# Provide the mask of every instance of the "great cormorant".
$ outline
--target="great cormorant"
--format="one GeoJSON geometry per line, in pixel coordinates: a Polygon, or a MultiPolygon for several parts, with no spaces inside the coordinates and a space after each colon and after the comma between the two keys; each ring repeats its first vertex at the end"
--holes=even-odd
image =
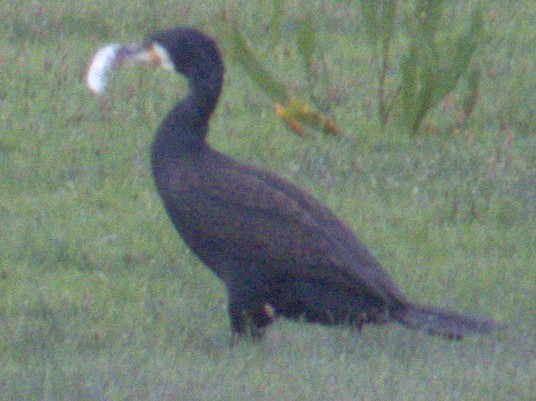
{"type": "MultiPolygon", "coordinates": [[[[344,222],[307,192],[275,174],[236,161],[212,148],[205,142],[211,116],[217,104],[222,88],[224,66],[216,43],[198,30],[178,27],[157,32],[143,43],[125,46],[112,45],[102,51],[102,57],[114,64],[124,60],[158,65],[174,70],[188,79],[190,93],[171,110],[156,133],[152,147],[152,170],[157,189],[170,219],[186,244],[225,284],[228,294],[228,310],[234,339],[241,335],[261,336],[264,328],[280,316],[325,324],[348,324],[359,328],[366,323],[396,321],[407,327],[450,338],[461,338],[464,334],[490,332],[497,323],[488,319],[468,317],[451,311],[419,306],[409,301],[380,264],[344,222]]],[[[88,77],[88,85],[107,65],[101,63],[88,77]]]]}

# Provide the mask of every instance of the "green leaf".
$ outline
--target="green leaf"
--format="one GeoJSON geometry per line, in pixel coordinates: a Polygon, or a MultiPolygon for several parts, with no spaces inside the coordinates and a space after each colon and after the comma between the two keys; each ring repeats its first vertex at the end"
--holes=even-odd
{"type": "Polygon", "coordinates": [[[363,21],[366,33],[367,33],[367,38],[372,45],[376,45],[378,38],[379,26],[377,18],[377,12],[379,5],[379,0],[360,0],[361,7],[361,11],[363,15],[363,21]]]}
{"type": "Polygon", "coordinates": [[[473,12],[471,21],[465,31],[454,40],[454,45],[444,51],[448,56],[441,70],[440,77],[440,85],[436,96],[440,98],[444,97],[454,89],[458,83],[461,76],[467,72],[472,57],[476,49],[482,28],[482,19],[480,7],[478,5],[473,12]]]}
{"type": "Polygon", "coordinates": [[[416,110],[411,130],[411,134],[416,134],[427,113],[436,105],[439,100],[436,95],[438,86],[437,84],[438,78],[436,72],[437,59],[435,56],[436,52],[434,46],[429,46],[422,49],[422,56],[420,59],[420,79],[419,86],[420,86],[415,99],[415,104],[416,110]]]}
{"type": "Polygon", "coordinates": [[[463,101],[463,111],[466,118],[471,115],[476,105],[478,98],[479,94],[480,78],[481,73],[479,67],[474,67],[468,74],[467,82],[468,86],[468,92],[463,101]]]}
{"type": "Polygon", "coordinates": [[[394,31],[395,25],[395,21],[397,5],[397,1],[386,1],[381,3],[382,9],[380,10],[381,14],[381,19],[380,30],[382,35],[383,47],[388,46],[388,43],[390,40],[394,31]]]}
{"type": "Polygon", "coordinates": [[[412,45],[407,55],[404,56],[401,63],[401,76],[400,101],[400,113],[399,115],[402,124],[408,131],[412,125],[416,115],[415,108],[415,103],[417,88],[417,67],[418,56],[416,47],[412,45]]]}
{"type": "Polygon", "coordinates": [[[272,77],[270,73],[266,70],[260,61],[255,57],[246,40],[235,26],[231,26],[231,44],[230,48],[233,58],[244,70],[251,79],[262,89],[264,93],[275,101],[280,102],[286,102],[289,98],[286,88],[284,85],[272,77]]]}
{"type": "Polygon", "coordinates": [[[272,13],[270,23],[271,37],[272,41],[272,45],[274,45],[280,41],[281,35],[281,28],[282,22],[284,15],[284,4],[283,0],[272,0],[272,13]]]}
{"type": "Polygon", "coordinates": [[[313,56],[315,51],[316,45],[316,33],[311,16],[307,15],[301,22],[299,26],[298,39],[298,52],[303,59],[307,74],[310,76],[313,75],[313,56]]]}

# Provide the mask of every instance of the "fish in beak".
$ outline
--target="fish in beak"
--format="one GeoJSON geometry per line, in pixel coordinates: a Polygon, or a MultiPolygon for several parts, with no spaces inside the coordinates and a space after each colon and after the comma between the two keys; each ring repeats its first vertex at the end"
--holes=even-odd
{"type": "Polygon", "coordinates": [[[114,44],[110,44],[102,47],[94,54],[86,76],[86,84],[93,94],[105,92],[109,77],[113,71],[123,64],[143,64],[157,66],[166,69],[173,69],[173,64],[166,50],[157,42],[140,42],[128,45],[114,44]]]}

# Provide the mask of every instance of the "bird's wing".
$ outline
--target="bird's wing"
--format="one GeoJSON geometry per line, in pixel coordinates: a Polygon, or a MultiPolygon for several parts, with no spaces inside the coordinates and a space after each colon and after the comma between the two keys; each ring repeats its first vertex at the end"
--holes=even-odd
{"type": "Polygon", "coordinates": [[[392,279],[389,274],[375,258],[365,245],[359,240],[355,234],[347,224],[336,216],[332,211],[317,200],[311,195],[290,182],[272,173],[256,169],[256,173],[263,181],[268,182],[280,191],[284,193],[300,204],[303,209],[307,210],[317,223],[321,225],[323,230],[329,237],[338,242],[351,257],[353,269],[361,276],[366,278],[369,285],[377,289],[383,294],[387,294],[401,301],[405,300],[405,296],[392,279]]]}
{"type": "Polygon", "coordinates": [[[215,169],[215,163],[200,164],[198,170],[188,169],[195,176],[181,177],[183,188],[174,194],[175,200],[185,217],[198,231],[203,233],[207,241],[216,242],[244,258],[252,258],[259,262],[285,273],[287,268],[292,275],[299,266],[299,274],[335,282],[342,282],[348,285],[364,286],[383,297],[398,295],[399,291],[387,274],[366,248],[343,222],[306,192],[287,181],[269,173],[222,158],[215,169]],[[206,166],[213,171],[204,170],[206,166]]]}

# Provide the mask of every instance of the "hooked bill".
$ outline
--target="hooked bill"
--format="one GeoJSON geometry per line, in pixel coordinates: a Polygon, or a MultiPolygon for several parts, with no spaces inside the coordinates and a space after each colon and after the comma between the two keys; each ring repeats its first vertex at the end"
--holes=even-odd
{"type": "Polygon", "coordinates": [[[119,60],[120,51],[124,47],[119,44],[110,44],[99,49],[94,55],[86,76],[86,84],[92,93],[102,93],[106,88],[108,78],[111,72],[119,60]]]}

